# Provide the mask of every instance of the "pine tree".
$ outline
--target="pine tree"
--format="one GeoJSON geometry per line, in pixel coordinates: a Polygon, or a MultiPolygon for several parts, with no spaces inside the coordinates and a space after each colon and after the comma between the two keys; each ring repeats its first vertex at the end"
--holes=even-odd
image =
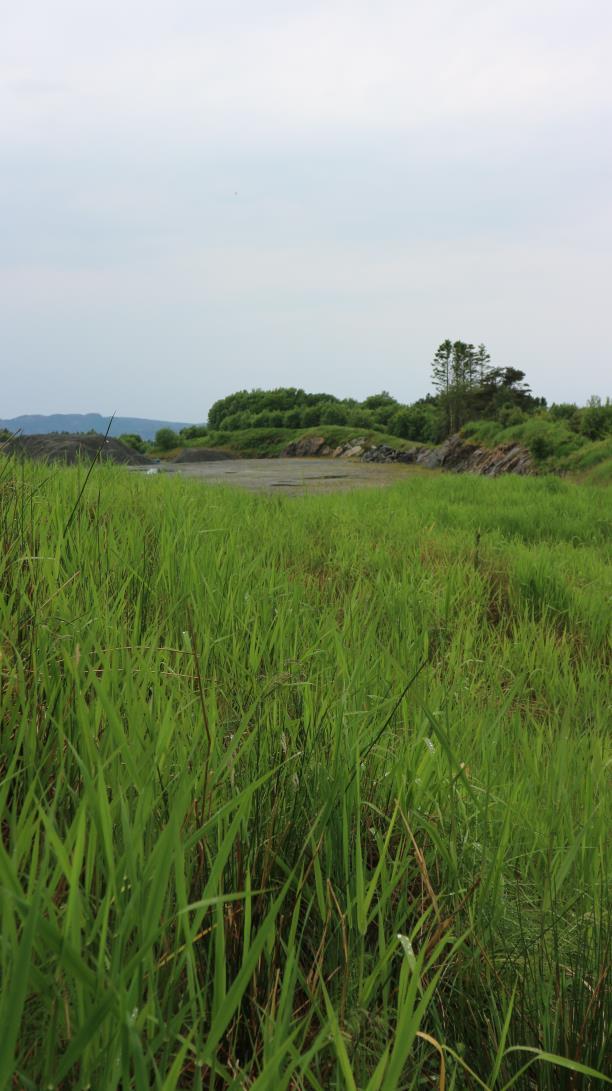
{"type": "Polygon", "coordinates": [[[457,340],[453,343],[447,338],[437,349],[432,364],[432,382],[438,393],[439,401],[443,414],[447,434],[456,431],[468,419],[470,409],[475,393],[489,372],[490,357],[483,343],[476,349],[473,344],[457,340]]]}
{"type": "Polygon", "coordinates": [[[483,383],[490,369],[491,356],[482,342],[478,347],[475,356],[475,362],[477,373],[478,381],[481,385],[483,383]]]}
{"type": "Polygon", "coordinates": [[[475,369],[475,350],[473,345],[458,340],[453,343],[452,350],[452,385],[458,388],[472,385],[474,379],[475,369]]]}
{"type": "Polygon", "coordinates": [[[448,393],[452,380],[452,367],[453,343],[448,339],[441,343],[436,352],[432,364],[432,384],[442,396],[448,393]]]}

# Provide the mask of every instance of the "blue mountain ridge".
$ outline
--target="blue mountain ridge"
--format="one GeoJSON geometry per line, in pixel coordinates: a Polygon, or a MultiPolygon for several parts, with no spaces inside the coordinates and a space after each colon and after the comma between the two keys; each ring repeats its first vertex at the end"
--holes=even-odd
{"type": "MultiPolygon", "coordinates": [[[[6,429],[12,433],[19,432],[25,435],[41,435],[55,432],[82,433],[94,431],[105,435],[111,417],[96,413],[78,414],[23,415],[8,419],[0,419],[0,429],[6,429]]],[[[133,417],[116,416],[112,422],[109,435],[115,437],[125,434],[137,434],[147,440],[152,440],[159,428],[168,427],[176,431],[188,426],[190,422],[180,422],[133,417]]]]}

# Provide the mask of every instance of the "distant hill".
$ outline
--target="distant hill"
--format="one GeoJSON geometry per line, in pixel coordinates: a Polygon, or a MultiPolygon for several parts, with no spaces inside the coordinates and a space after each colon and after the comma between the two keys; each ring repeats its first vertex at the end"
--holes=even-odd
{"type": "MultiPolygon", "coordinates": [[[[101,434],[105,434],[110,419],[97,413],[83,414],[24,415],[6,420],[0,419],[0,428],[26,435],[41,435],[54,432],[83,433],[94,431],[101,434]]],[[[115,417],[108,435],[115,437],[125,434],[137,434],[147,440],[152,440],[160,428],[169,427],[176,431],[187,426],[189,422],[176,422],[126,417],[115,417]]]]}

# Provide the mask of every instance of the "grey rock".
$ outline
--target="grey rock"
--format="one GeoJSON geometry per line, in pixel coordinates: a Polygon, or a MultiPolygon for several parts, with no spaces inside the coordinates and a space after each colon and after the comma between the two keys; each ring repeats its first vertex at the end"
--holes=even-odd
{"type": "Polygon", "coordinates": [[[330,448],[327,445],[323,436],[304,436],[290,443],[282,452],[281,457],[316,457],[330,452],[330,448]]]}
{"type": "Polygon", "coordinates": [[[429,469],[434,469],[438,468],[442,465],[443,457],[442,452],[440,448],[428,448],[424,447],[419,450],[416,456],[416,463],[429,469]]]}

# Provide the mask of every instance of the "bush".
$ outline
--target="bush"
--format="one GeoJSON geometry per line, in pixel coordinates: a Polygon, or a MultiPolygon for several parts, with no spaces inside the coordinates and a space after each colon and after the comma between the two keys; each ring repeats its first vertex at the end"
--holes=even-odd
{"type": "Polygon", "coordinates": [[[325,424],[332,424],[344,425],[348,423],[348,414],[346,409],[342,405],[330,403],[323,407],[320,416],[320,423],[325,424]]]}
{"type": "Polygon", "coordinates": [[[393,413],[387,424],[387,429],[392,434],[419,443],[437,443],[439,432],[439,415],[436,407],[426,407],[422,405],[415,405],[399,409],[393,413]]]}
{"type": "Polygon", "coordinates": [[[397,401],[386,391],[382,391],[380,394],[372,395],[366,398],[363,403],[364,407],[368,409],[377,410],[389,407],[392,411],[398,405],[397,401]]]}
{"type": "Polygon", "coordinates": [[[221,421],[221,429],[227,431],[237,431],[251,426],[251,421],[249,413],[238,412],[227,416],[221,421]]]}
{"type": "Polygon", "coordinates": [[[502,427],[511,427],[523,423],[528,419],[528,415],[519,408],[512,406],[503,406],[498,413],[498,418],[499,422],[502,427]]]}
{"type": "Polygon", "coordinates": [[[540,432],[533,435],[529,441],[529,445],[531,452],[536,460],[542,461],[549,457],[554,453],[554,446],[551,437],[543,432],[540,432]]]}
{"type": "Polygon", "coordinates": [[[140,435],[136,434],[123,434],[118,437],[121,442],[132,449],[142,454],[146,453],[147,445],[140,435]]]}
{"type": "Polygon", "coordinates": [[[250,426],[256,428],[283,428],[283,413],[279,411],[269,410],[264,410],[253,417],[250,426]]]}
{"type": "Polygon", "coordinates": [[[356,408],[349,411],[347,424],[356,428],[371,430],[375,427],[372,413],[367,410],[360,408],[356,408]]]}
{"type": "Polygon", "coordinates": [[[283,426],[287,428],[300,428],[302,424],[302,411],[298,408],[294,408],[284,413],[283,418],[283,426]]]}
{"type": "Polygon", "coordinates": [[[167,451],[172,449],[179,444],[179,435],[172,429],[166,427],[158,430],[155,435],[155,446],[162,451],[167,451]]]}
{"type": "Polygon", "coordinates": [[[206,424],[200,424],[198,425],[194,425],[188,426],[180,430],[179,436],[181,439],[190,440],[206,436],[208,432],[208,428],[206,424]]]}
{"type": "Polygon", "coordinates": [[[580,417],[578,407],[572,403],[554,403],[550,406],[549,415],[552,420],[565,421],[572,430],[579,431],[580,427],[580,417]]]}
{"type": "Polygon", "coordinates": [[[612,405],[608,399],[604,405],[599,398],[594,397],[589,400],[588,407],[580,412],[580,430],[583,435],[592,440],[600,440],[612,432],[612,405]]]}
{"type": "Polygon", "coordinates": [[[301,426],[306,428],[318,425],[320,422],[321,408],[317,405],[313,405],[311,406],[307,406],[301,410],[301,426]]]}

